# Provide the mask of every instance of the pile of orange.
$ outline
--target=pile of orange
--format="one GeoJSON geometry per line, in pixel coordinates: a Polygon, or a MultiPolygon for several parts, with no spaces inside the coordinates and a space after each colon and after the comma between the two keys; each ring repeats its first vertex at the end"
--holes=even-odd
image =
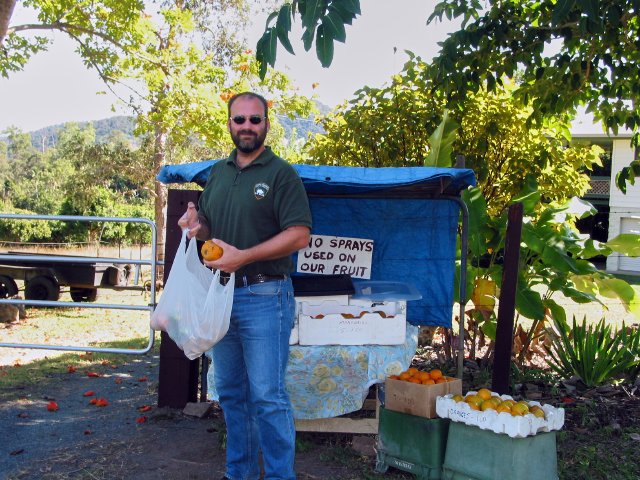
{"type": "Polygon", "coordinates": [[[411,367],[397,375],[392,375],[388,377],[391,379],[405,381],[418,384],[429,385],[443,383],[454,380],[454,378],[443,375],[442,371],[438,369],[434,369],[427,371],[422,371],[413,367],[411,367]]]}
{"type": "Polygon", "coordinates": [[[525,401],[517,401],[510,399],[503,400],[500,396],[486,388],[482,388],[474,394],[469,393],[465,396],[459,395],[455,395],[451,398],[457,402],[465,402],[473,410],[478,410],[483,411],[490,410],[494,410],[499,413],[508,413],[513,416],[523,416],[528,414],[532,414],[537,417],[541,418],[545,418],[544,410],[539,405],[532,405],[525,401]]]}

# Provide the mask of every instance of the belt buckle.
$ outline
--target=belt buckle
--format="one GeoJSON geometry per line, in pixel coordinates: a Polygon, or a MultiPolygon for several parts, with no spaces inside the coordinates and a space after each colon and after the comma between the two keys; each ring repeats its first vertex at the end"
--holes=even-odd
{"type": "Polygon", "coordinates": [[[268,282],[267,281],[267,276],[262,274],[258,274],[253,278],[253,282],[251,282],[255,284],[268,282]]]}

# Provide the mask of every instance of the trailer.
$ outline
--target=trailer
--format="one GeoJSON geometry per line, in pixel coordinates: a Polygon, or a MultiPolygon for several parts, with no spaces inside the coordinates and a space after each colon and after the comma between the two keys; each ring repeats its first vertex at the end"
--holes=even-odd
{"type": "Polygon", "coordinates": [[[96,300],[99,288],[128,289],[133,270],[132,265],[99,260],[88,257],[69,255],[47,255],[18,252],[2,252],[0,262],[0,298],[9,298],[18,294],[19,290],[16,281],[24,281],[24,295],[26,300],[35,300],[58,301],[60,297],[61,287],[69,287],[71,297],[74,302],[92,302],[96,300]]]}

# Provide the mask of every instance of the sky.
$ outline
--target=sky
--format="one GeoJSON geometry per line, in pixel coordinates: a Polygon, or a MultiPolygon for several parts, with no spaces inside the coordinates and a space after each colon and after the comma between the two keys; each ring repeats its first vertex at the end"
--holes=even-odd
{"type": "MultiPolygon", "coordinates": [[[[455,30],[452,23],[435,22],[427,27],[426,22],[437,0],[361,0],[361,16],[357,17],[351,26],[347,26],[346,44],[336,43],[333,64],[328,68],[322,68],[316,57],[314,46],[309,52],[305,51],[300,40],[290,36],[296,55],[292,56],[279,45],[276,68],[285,72],[304,95],[315,95],[319,101],[332,107],[353,96],[354,92],[365,85],[377,87],[389,81],[392,75],[399,72],[408,58],[404,50],[412,51],[427,61],[438,52],[437,42],[444,40],[449,32],[455,30]],[[312,88],[313,83],[318,83],[317,89],[312,88]]],[[[98,120],[116,115],[128,115],[132,113],[121,107],[111,108],[118,101],[111,93],[96,94],[107,90],[94,72],[86,68],[75,53],[75,44],[61,35],[56,35],[53,46],[47,51],[33,57],[22,72],[12,74],[9,79],[0,78],[0,133],[12,125],[26,132],[47,126],[72,121],[98,120]]],[[[254,48],[267,15],[262,19],[258,19],[258,26],[249,34],[250,47],[254,48]]],[[[17,24],[25,14],[17,5],[12,24],[17,24]]]]}

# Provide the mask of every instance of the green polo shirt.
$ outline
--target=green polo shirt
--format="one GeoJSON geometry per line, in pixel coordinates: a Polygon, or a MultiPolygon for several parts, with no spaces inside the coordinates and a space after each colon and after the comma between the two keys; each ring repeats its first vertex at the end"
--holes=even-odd
{"type": "MultiPolygon", "coordinates": [[[[212,238],[218,238],[240,249],[246,249],[268,240],[287,228],[293,226],[306,226],[311,228],[312,223],[308,200],[303,184],[295,169],[287,162],[273,153],[269,146],[249,165],[241,170],[235,163],[237,153],[235,149],[226,161],[219,161],[212,166],[207,182],[199,200],[199,210],[209,221],[212,238]]],[[[244,266],[235,275],[254,275],[259,273],[273,275],[290,273],[293,269],[291,255],[279,259],[257,262],[244,266]]]]}

